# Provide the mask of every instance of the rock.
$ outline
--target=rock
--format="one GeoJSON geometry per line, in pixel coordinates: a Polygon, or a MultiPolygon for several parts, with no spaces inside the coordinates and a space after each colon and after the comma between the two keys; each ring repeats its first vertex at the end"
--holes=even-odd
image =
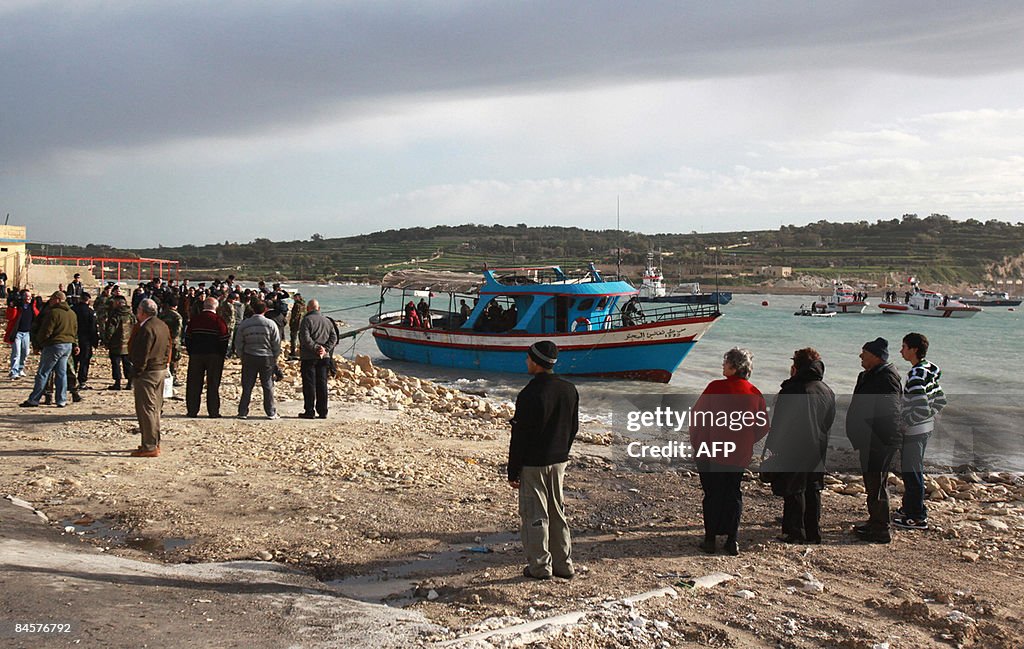
{"type": "Polygon", "coordinates": [[[431,588],[427,594],[427,599],[431,601],[433,601],[439,598],[439,595],[437,591],[431,588]]]}
{"type": "Polygon", "coordinates": [[[55,486],[56,482],[54,478],[47,476],[42,477],[38,478],[31,481],[27,484],[34,486],[38,486],[46,490],[50,490],[55,486]]]}
{"type": "Polygon", "coordinates": [[[256,553],[259,560],[265,561],[269,561],[273,559],[273,554],[266,550],[262,550],[256,553]]]}
{"type": "Polygon", "coordinates": [[[755,593],[752,591],[743,589],[737,591],[732,595],[739,598],[748,600],[753,599],[756,597],[755,593]]]}
{"type": "Polygon", "coordinates": [[[982,521],[982,525],[994,530],[1001,531],[1006,531],[1010,529],[1008,524],[1001,520],[990,518],[982,521]]]}
{"type": "Polygon", "coordinates": [[[859,484],[850,484],[841,489],[839,492],[845,495],[859,495],[866,494],[866,490],[863,485],[859,484]]]}
{"type": "Polygon", "coordinates": [[[357,354],[355,358],[355,363],[363,373],[373,378],[376,374],[375,369],[369,356],[362,354],[357,354]]]}

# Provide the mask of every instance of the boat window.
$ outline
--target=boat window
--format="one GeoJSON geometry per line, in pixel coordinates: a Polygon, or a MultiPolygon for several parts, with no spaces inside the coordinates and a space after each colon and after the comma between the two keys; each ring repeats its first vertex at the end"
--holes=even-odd
{"type": "Polygon", "coordinates": [[[587,298],[582,300],[578,303],[577,308],[581,311],[587,311],[591,310],[594,304],[594,298],[587,298]]]}
{"type": "Polygon", "coordinates": [[[597,305],[597,309],[602,310],[607,306],[608,301],[608,297],[603,297],[598,301],[597,305]]]}

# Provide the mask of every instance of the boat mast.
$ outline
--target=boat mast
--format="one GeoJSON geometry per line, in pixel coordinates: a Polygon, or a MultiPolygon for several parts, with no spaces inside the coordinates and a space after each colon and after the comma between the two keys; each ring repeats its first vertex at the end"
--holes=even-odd
{"type": "Polygon", "coordinates": [[[616,255],[617,277],[618,281],[622,279],[621,270],[621,238],[620,215],[620,199],[617,194],[616,203],[616,228],[618,236],[616,255]]]}

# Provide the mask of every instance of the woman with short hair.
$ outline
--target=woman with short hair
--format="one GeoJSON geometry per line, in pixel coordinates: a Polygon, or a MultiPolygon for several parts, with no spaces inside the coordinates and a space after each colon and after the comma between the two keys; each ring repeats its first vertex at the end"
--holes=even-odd
{"type": "Polygon", "coordinates": [[[700,546],[707,554],[716,552],[716,536],[726,535],[724,548],[729,555],[739,555],[738,530],[742,508],[741,482],[744,470],[750,462],[754,444],[768,433],[768,417],[765,401],[761,393],[749,380],[753,367],[753,357],[749,350],[734,347],[723,355],[722,374],[726,378],[710,382],[691,411],[690,437],[704,495],[702,500],[705,536],[700,546]]]}

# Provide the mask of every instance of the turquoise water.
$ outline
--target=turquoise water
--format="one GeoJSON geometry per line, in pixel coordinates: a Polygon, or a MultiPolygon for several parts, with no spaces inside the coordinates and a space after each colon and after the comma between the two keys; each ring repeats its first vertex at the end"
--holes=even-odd
{"type": "MultiPolygon", "coordinates": [[[[755,355],[752,382],[768,396],[776,394],[780,383],[788,377],[792,351],[809,346],[818,349],[826,365],[826,380],[839,398],[840,412],[831,438],[837,447],[848,446],[843,431],[844,411],[860,369],[859,353],[864,343],[880,336],[890,340],[890,359],[904,377],[910,366],[899,355],[902,337],[913,330],[927,335],[931,346],[928,357],[943,369],[942,383],[951,403],[942,416],[946,432],[934,439],[929,454],[950,465],[971,464],[1003,470],[1024,470],[1024,446],[1020,442],[1020,422],[1024,417],[1020,394],[1024,382],[1018,370],[1024,365],[1021,312],[994,307],[965,320],[882,314],[870,306],[866,313],[825,318],[796,317],[792,313],[815,296],[735,295],[731,304],[723,308],[724,315],[692,350],[669,384],[575,378],[581,397],[583,417],[598,420],[622,432],[617,415],[636,407],[631,398],[670,394],[698,395],[709,381],[720,378],[722,354],[732,347],[747,347],[755,355]]],[[[376,363],[401,373],[440,382],[494,398],[511,401],[529,378],[525,375],[472,372],[393,361],[380,355],[369,330],[344,342],[337,352],[351,359],[355,353],[368,354],[376,363]]],[[[341,312],[337,310],[377,301],[380,289],[372,287],[294,285],[307,298],[318,297],[324,311],[345,322],[348,328],[364,326],[377,309],[371,305],[341,312]]],[[[397,299],[386,308],[397,308],[397,299]]]]}
{"type": "MultiPolygon", "coordinates": [[[[721,355],[733,346],[750,348],[754,356],[753,382],[767,392],[774,392],[788,374],[792,352],[801,347],[816,347],[826,364],[826,379],[838,394],[851,393],[860,369],[859,354],[862,344],[879,336],[890,340],[890,358],[903,375],[910,366],[898,355],[902,337],[913,330],[927,335],[931,343],[929,358],[943,369],[943,382],[946,392],[964,394],[1018,394],[1024,385],[1019,369],[1024,366],[1024,339],[1021,335],[1022,312],[993,307],[969,319],[947,319],[882,314],[870,306],[865,314],[821,318],[793,317],[793,312],[815,296],[736,295],[731,304],[723,308],[724,314],[688,356],[668,386],[638,382],[580,381],[600,392],[639,394],[650,392],[700,392],[709,381],[720,377],[721,355]],[[765,299],[770,306],[760,306],[765,299]]],[[[375,287],[294,285],[305,297],[318,297],[325,312],[375,301],[380,291],[375,287]]],[[[414,375],[449,381],[463,378],[501,393],[503,384],[518,389],[526,378],[515,375],[490,375],[399,364],[414,375]]],[[[376,348],[370,332],[363,333],[354,345],[349,341],[342,347],[347,357],[358,351],[389,365],[376,348]]],[[[364,326],[376,307],[366,307],[333,314],[351,327],[364,326]]]]}

